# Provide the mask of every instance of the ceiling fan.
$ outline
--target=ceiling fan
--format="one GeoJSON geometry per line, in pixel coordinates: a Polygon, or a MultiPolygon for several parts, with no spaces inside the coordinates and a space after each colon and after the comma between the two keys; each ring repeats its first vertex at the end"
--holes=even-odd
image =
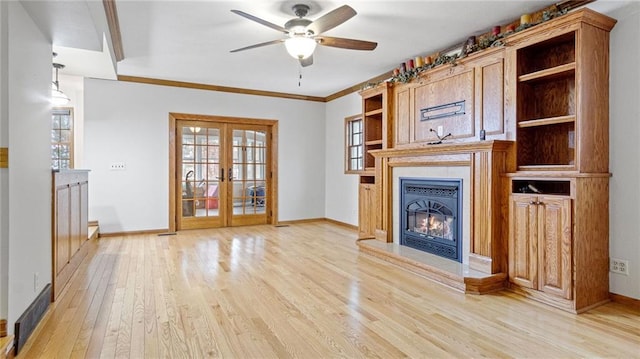
{"type": "Polygon", "coordinates": [[[231,52],[237,52],[274,44],[284,43],[289,54],[300,61],[302,66],[308,66],[313,64],[313,53],[317,44],[339,48],[370,51],[376,48],[378,43],[353,39],[325,36],[321,34],[345,22],[357,14],[355,10],[346,4],[337,8],[313,21],[305,18],[311,8],[307,4],[296,4],[291,8],[297,17],[287,21],[282,27],[239,10],[231,10],[231,12],[288,35],[288,37],[257,44],[233,50],[231,52]]]}

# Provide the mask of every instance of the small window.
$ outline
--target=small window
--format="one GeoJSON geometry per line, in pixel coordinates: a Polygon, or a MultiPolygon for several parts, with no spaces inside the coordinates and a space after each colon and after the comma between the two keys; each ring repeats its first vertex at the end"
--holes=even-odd
{"type": "Polygon", "coordinates": [[[73,168],[73,114],[71,108],[57,108],[52,110],[51,143],[51,166],[52,170],[69,169],[73,168]]]}
{"type": "Polygon", "coordinates": [[[345,153],[345,173],[355,173],[363,171],[363,123],[361,115],[356,115],[345,118],[345,131],[346,137],[345,146],[346,144],[345,153]]]}

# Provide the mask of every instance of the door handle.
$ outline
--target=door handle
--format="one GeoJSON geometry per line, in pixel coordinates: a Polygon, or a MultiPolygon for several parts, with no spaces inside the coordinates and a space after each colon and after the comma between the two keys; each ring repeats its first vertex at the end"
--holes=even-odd
{"type": "Polygon", "coordinates": [[[232,168],[229,168],[228,171],[228,179],[229,181],[233,180],[233,172],[232,168]]]}
{"type": "Polygon", "coordinates": [[[225,172],[223,168],[221,168],[220,172],[220,176],[218,177],[215,178],[221,181],[219,182],[224,182],[224,174],[225,172]]]}

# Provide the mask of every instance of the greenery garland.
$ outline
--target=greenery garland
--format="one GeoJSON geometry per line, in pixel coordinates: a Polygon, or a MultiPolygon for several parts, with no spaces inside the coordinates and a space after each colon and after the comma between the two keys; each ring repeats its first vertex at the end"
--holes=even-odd
{"type": "MultiPolygon", "coordinates": [[[[443,64],[450,64],[454,67],[458,58],[463,58],[472,53],[483,50],[490,47],[500,47],[505,45],[503,39],[513,34],[563,15],[567,13],[567,9],[552,11],[544,11],[542,15],[542,21],[535,23],[528,23],[519,25],[514,31],[510,31],[496,35],[482,36],[474,45],[463,45],[463,50],[460,54],[446,55],[441,55],[434,59],[432,63],[406,70],[403,72],[393,76],[387,81],[392,82],[408,83],[418,76],[422,72],[426,71],[443,64]]],[[[364,88],[373,87],[380,83],[367,83],[364,88]]]]}

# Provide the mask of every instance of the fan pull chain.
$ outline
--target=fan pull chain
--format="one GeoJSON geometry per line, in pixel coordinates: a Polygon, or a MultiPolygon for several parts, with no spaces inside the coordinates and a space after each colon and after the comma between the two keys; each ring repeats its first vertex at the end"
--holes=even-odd
{"type": "Polygon", "coordinates": [[[301,87],[302,73],[302,67],[300,63],[298,64],[299,72],[298,86],[301,87]]]}

